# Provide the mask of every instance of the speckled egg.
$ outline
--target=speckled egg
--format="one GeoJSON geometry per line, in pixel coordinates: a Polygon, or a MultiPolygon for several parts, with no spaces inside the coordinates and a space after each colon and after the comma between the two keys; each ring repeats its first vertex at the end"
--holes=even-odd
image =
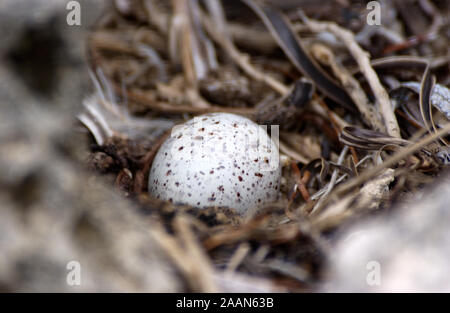
{"type": "MultiPolygon", "coordinates": [[[[226,113],[214,113],[199,116],[173,128],[171,135],[162,145],[156,155],[149,174],[149,193],[154,197],[176,203],[186,204],[202,208],[215,206],[233,208],[242,214],[265,203],[273,201],[277,199],[281,174],[279,159],[278,148],[274,141],[269,137],[265,128],[242,116],[226,113]]],[[[277,127],[272,126],[272,137],[278,139],[277,127]]]]}

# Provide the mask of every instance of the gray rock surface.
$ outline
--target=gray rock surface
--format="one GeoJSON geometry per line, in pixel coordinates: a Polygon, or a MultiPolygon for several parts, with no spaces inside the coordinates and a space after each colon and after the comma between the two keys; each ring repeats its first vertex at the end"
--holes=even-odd
{"type": "MultiPolygon", "coordinates": [[[[7,90],[6,83],[19,83],[34,93],[33,97],[38,98],[48,105],[53,105],[66,109],[77,110],[85,91],[90,84],[85,65],[86,54],[85,43],[86,36],[92,23],[102,16],[103,12],[104,1],[98,0],[80,0],[81,25],[67,25],[67,15],[70,11],[66,9],[68,0],[2,0],[0,4],[0,37],[2,41],[0,48],[0,58],[3,70],[7,69],[11,73],[6,77],[1,77],[0,84],[7,90]]],[[[4,99],[2,94],[0,99],[4,99]]]]}
{"type": "Polygon", "coordinates": [[[89,84],[86,68],[84,64],[84,41],[89,25],[101,12],[101,1],[80,1],[86,15],[82,18],[83,26],[68,27],[66,21],[66,1],[50,0],[5,0],[0,3],[0,100],[0,291],[37,292],[57,291],[61,292],[84,291],[129,291],[170,292],[181,290],[178,276],[150,233],[152,223],[145,221],[132,204],[84,173],[73,155],[87,144],[74,137],[75,113],[80,106],[89,84]],[[69,285],[67,279],[75,278],[72,266],[67,268],[71,261],[76,261],[80,266],[80,285],[69,285]],[[45,79],[52,80],[49,84],[40,84],[45,79]]]}
{"type": "Polygon", "coordinates": [[[442,177],[431,187],[427,188],[410,202],[406,203],[392,214],[384,215],[378,218],[370,218],[367,222],[359,223],[342,233],[333,255],[329,262],[329,274],[330,282],[325,285],[322,291],[357,292],[450,292],[450,207],[449,203],[450,187],[450,176],[447,172],[447,176],[442,177]]]}

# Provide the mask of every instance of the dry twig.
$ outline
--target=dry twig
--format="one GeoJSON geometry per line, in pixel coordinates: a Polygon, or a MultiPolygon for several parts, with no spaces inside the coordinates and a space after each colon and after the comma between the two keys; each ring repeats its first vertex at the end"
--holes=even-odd
{"type": "Polygon", "coordinates": [[[384,119],[384,121],[388,134],[394,137],[400,138],[400,130],[394,112],[393,107],[390,101],[388,94],[380,82],[378,76],[371,66],[369,57],[367,52],[362,49],[356,41],[352,32],[341,27],[334,23],[313,21],[302,14],[302,18],[305,24],[312,30],[316,32],[323,32],[327,31],[332,33],[343,41],[358,64],[361,71],[366,78],[377,100],[378,108],[384,119]]]}

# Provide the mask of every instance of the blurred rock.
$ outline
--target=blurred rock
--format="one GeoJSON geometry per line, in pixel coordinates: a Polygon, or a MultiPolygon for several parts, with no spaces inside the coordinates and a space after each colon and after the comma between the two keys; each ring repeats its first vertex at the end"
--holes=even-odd
{"type": "Polygon", "coordinates": [[[101,13],[101,1],[80,1],[82,8],[82,26],[68,26],[66,22],[66,1],[50,0],[5,0],[0,2],[0,36],[2,40],[0,51],[0,249],[0,291],[18,292],[127,291],[170,292],[181,290],[179,278],[148,230],[153,224],[142,217],[129,201],[119,196],[112,190],[91,179],[74,159],[73,154],[77,149],[86,149],[86,143],[75,138],[73,127],[77,110],[86,94],[89,83],[84,60],[84,43],[89,23],[101,13]],[[67,277],[71,282],[71,260],[80,265],[80,286],[67,284],[67,277]]]}
{"type": "Polygon", "coordinates": [[[450,174],[438,179],[433,187],[425,189],[421,194],[416,196],[412,201],[403,205],[392,214],[388,214],[378,218],[371,217],[369,221],[357,224],[341,234],[340,239],[334,254],[329,261],[329,273],[331,280],[321,291],[356,292],[450,292],[450,208],[449,204],[450,186],[450,174]]]}
{"type": "Polygon", "coordinates": [[[87,88],[90,84],[85,65],[86,54],[85,41],[89,28],[95,20],[101,16],[104,0],[77,0],[80,5],[81,25],[67,25],[67,14],[71,11],[65,8],[70,1],[66,0],[2,0],[0,4],[0,37],[2,41],[0,48],[0,58],[2,69],[10,71],[9,78],[2,77],[0,83],[4,88],[6,83],[21,83],[36,97],[41,99],[44,105],[52,105],[66,109],[77,110],[80,105],[80,97],[84,96],[87,88]]]}

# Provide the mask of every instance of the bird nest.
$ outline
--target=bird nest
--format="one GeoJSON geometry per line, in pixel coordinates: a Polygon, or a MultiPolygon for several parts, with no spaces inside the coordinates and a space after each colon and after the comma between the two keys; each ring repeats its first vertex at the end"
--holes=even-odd
{"type": "MultiPolygon", "coordinates": [[[[450,162],[448,143],[450,107],[450,93],[446,87],[450,82],[448,21],[443,14],[450,9],[444,1],[421,1],[409,7],[401,1],[385,1],[381,7],[368,7],[360,1],[183,1],[136,0],[132,1],[115,1],[93,28],[87,40],[87,56],[94,88],[92,95],[86,98],[78,119],[89,129],[90,151],[86,165],[93,175],[104,178],[118,193],[136,203],[142,215],[159,225],[157,236],[159,242],[192,291],[220,291],[214,275],[219,273],[242,278],[242,283],[234,291],[313,291],[327,281],[326,268],[338,234],[352,224],[395,211],[397,206],[437,179],[450,162]],[[198,115],[212,112],[226,112],[246,116],[261,125],[280,125],[279,146],[282,173],[280,198],[245,215],[239,215],[231,208],[212,207],[205,209],[154,199],[148,193],[148,174],[156,153],[174,126],[198,115]]],[[[234,284],[226,279],[223,284],[234,284]]]]}

